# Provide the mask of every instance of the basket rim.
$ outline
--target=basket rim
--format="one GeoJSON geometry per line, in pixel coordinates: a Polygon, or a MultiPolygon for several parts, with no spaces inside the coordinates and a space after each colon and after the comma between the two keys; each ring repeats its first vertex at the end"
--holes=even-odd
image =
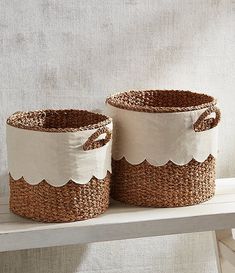
{"type": "Polygon", "coordinates": [[[203,93],[195,92],[187,90],[167,89],[151,89],[147,90],[132,90],[121,92],[119,92],[110,96],[106,99],[106,104],[108,104],[114,107],[126,110],[136,111],[139,112],[160,113],[166,113],[185,112],[198,110],[210,107],[216,105],[217,101],[214,97],[203,93]],[[180,106],[163,107],[155,106],[150,106],[146,105],[142,106],[133,104],[134,103],[129,103],[123,102],[120,98],[124,95],[130,96],[130,98],[133,93],[144,93],[147,92],[167,92],[171,93],[176,92],[181,92],[185,94],[192,95],[196,97],[206,98],[209,102],[207,102],[195,105],[182,107],[180,106]]]}
{"type": "MultiPolygon", "coordinates": [[[[64,133],[77,132],[81,131],[97,129],[103,127],[112,123],[112,118],[104,114],[99,113],[81,109],[37,109],[39,110],[25,111],[18,111],[10,115],[7,119],[6,124],[15,128],[27,130],[41,132],[60,133],[64,133]],[[104,118],[105,119],[101,121],[96,123],[78,127],[76,128],[69,127],[63,128],[46,128],[39,126],[29,126],[21,124],[15,119],[21,115],[31,115],[35,114],[45,116],[47,111],[48,112],[65,112],[68,111],[74,111],[78,112],[87,113],[99,116],[104,118]]],[[[28,119],[30,119],[29,116],[28,119]]]]}

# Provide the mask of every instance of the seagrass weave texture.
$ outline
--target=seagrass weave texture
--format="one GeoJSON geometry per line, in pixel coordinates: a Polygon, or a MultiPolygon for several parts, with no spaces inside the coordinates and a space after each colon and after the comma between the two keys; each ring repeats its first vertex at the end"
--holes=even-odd
{"type": "MultiPolygon", "coordinates": [[[[141,163],[137,165],[132,164],[125,159],[125,157],[119,160],[112,159],[112,171],[113,169],[112,179],[111,196],[115,199],[123,202],[135,205],[153,207],[174,207],[192,205],[206,201],[214,195],[215,189],[215,174],[216,160],[212,155],[208,155],[208,158],[203,162],[198,162],[194,159],[184,165],[177,165],[171,161],[162,166],[154,166],[145,160],[141,163]]],[[[153,113],[171,113],[191,111],[205,109],[205,110],[194,124],[192,124],[192,129],[196,132],[202,132],[217,126],[220,120],[220,111],[216,106],[216,101],[213,97],[203,94],[188,91],[168,90],[151,90],[147,91],[132,91],[120,93],[110,97],[105,101],[110,105],[124,110],[153,113]],[[213,113],[216,117],[208,117],[213,113]]]]}
{"type": "Polygon", "coordinates": [[[110,180],[110,173],[107,173],[107,175],[103,180],[99,180],[93,177],[88,184],[82,185],[70,181],[65,185],[61,187],[56,187],[52,186],[45,181],[43,181],[37,185],[30,185],[22,178],[18,180],[14,180],[10,175],[10,208],[12,212],[21,216],[44,222],[68,222],[92,218],[104,212],[108,208],[109,204],[110,180]]]}
{"type": "Polygon", "coordinates": [[[56,110],[48,109],[46,110],[41,110],[26,112],[17,112],[13,114],[7,119],[7,123],[12,126],[19,128],[30,130],[48,132],[74,132],[84,130],[100,128],[110,123],[110,120],[107,116],[96,113],[91,112],[84,110],[69,109],[63,110],[56,110]]]}
{"type": "Polygon", "coordinates": [[[109,97],[106,102],[115,107],[128,110],[143,112],[159,113],[174,112],[181,112],[188,111],[197,110],[213,106],[216,104],[216,100],[212,97],[205,94],[188,91],[168,90],[149,90],[145,91],[131,91],[119,93],[109,97]]]}
{"type": "Polygon", "coordinates": [[[169,207],[184,206],[196,204],[203,202],[209,199],[214,195],[215,187],[215,158],[210,155],[207,160],[202,163],[197,162],[194,159],[187,164],[182,166],[178,166],[171,162],[169,162],[163,166],[156,167],[151,165],[146,161],[138,165],[132,165],[125,160],[124,158],[118,161],[113,160],[113,181],[111,194],[113,198],[120,201],[134,205],[154,207],[169,207]]]}
{"type": "MultiPolygon", "coordinates": [[[[70,180],[65,185],[58,187],[53,186],[44,180],[34,186],[25,181],[24,177],[16,180],[9,173],[10,187],[10,207],[11,211],[21,216],[39,221],[48,222],[68,222],[88,219],[96,216],[104,212],[109,207],[110,179],[111,174],[107,170],[107,175],[102,179],[97,179],[94,175],[87,184],[80,184],[70,180]]],[[[12,115],[7,121],[9,125],[23,129],[45,132],[58,132],[63,133],[81,131],[79,130],[97,129],[93,135],[83,144],[83,151],[94,149],[101,147],[111,140],[111,132],[104,126],[112,122],[107,116],[82,110],[39,110],[41,111],[23,112],[18,112],[12,115]],[[100,135],[106,133],[105,138],[96,140],[100,135]]]]}

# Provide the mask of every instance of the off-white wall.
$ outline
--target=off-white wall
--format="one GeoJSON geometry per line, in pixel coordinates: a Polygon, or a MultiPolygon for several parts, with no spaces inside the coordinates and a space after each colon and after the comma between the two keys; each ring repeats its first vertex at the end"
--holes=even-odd
{"type": "MultiPolygon", "coordinates": [[[[220,128],[220,149],[218,167],[218,177],[235,176],[235,109],[234,105],[235,95],[234,89],[235,83],[235,0],[174,0],[111,0],[65,0],[0,0],[0,99],[1,103],[0,118],[0,184],[2,193],[7,191],[7,182],[6,155],[4,123],[7,116],[14,111],[39,108],[60,107],[72,108],[76,107],[92,109],[102,108],[105,97],[109,94],[118,91],[132,89],[167,88],[198,90],[207,92],[217,97],[223,112],[223,121],[220,128]]],[[[0,254],[0,272],[9,273],[71,273],[75,272],[124,273],[161,272],[168,273],[216,273],[211,239],[206,232],[202,234],[185,235],[94,244],[86,245],[13,252],[0,254]]]]}

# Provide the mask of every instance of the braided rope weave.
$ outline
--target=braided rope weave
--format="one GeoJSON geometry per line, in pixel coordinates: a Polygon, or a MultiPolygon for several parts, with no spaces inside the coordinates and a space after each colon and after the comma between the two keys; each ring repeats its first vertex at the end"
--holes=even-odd
{"type": "MultiPolygon", "coordinates": [[[[182,166],[179,166],[170,161],[163,166],[154,166],[145,161],[137,165],[133,165],[124,158],[120,160],[112,160],[112,181],[111,196],[115,199],[123,202],[135,205],[151,207],[174,207],[191,205],[206,201],[214,195],[215,189],[215,173],[216,159],[211,155],[203,162],[198,162],[193,159],[188,163],[182,166]]],[[[193,129],[197,132],[207,130],[216,126],[220,120],[220,113],[219,109],[215,107],[216,101],[213,97],[203,94],[194,93],[189,91],[163,90],[152,90],[148,91],[131,91],[117,94],[110,97],[105,102],[117,108],[134,111],[156,113],[164,113],[190,111],[202,109],[205,109],[194,125],[192,123],[193,129]],[[215,118],[206,118],[212,113],[216,113],[215,118]]]]}
{"type": "Polygon", "coordinates": [[[188,91],[179,90],[148,90],[146,91],[131,91],[119,93],[111,96],[107,98],[106,103],[118,108],[135,111],[142,112],[156,113],[183,112],[197,110],[206,108],[216,105],[216,100],[212,97],[205,94],[188,91]]]}
{"type": "MultiPolygon", "coordinates": [[[[10,208],[12,212],[21,216],[39,221],[48,222],[68,222],[88,219],[96,216],[102,213],[108,208],[109,204],[110,182],[111,175],[107,170],[107,176],[103,179],[98,179],[94,176],[86,185],[78,184],[73,181],[68,181],[64,186],[58,187],[51,186],[45,179],[36,185],[30,185],[23,177],[15,181],[9,173],[10,187],[10,208]]],[[[111,138],[111,132],[104,126],[112,122],[107,116],[82,110],[39,110],[41,111],[23,112],[18,112],[12,115],[7,121],[9,125],[24,129],[46,132],[73,132],[81,130],[94,129],[98,130],[87,140],[83,146],[84,150],[99,148],[107,143],[111,138]],[[103,133],[107,134],[104,139],[95,140],[103,133]]]]}

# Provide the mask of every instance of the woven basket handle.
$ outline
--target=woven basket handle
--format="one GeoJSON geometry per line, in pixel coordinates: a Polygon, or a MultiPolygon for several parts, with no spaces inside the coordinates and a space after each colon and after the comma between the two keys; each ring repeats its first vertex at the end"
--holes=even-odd
{"type": "Polygon", "coordinates": [[[87,140],[83,145],[83,150],[85,151],[95,149],[103,146],[110,141],[112,135],[110,130],[106,127],[101,127],[103,128],[100,128],[90,136],[87,140]],[[96,140],[101,134],[106,134],[105,138],[103,139],[96,140]]]}
{"type": "Polygon", "coordinates": [[[221,114],[220,110],[216,106],[212,106],[202,113],[197,120],[193,125],[193,128],[195,132],[199,132],[208,130],[212,128],[216,127],[219,122],[221,118],[221,114]],[[211,113],[215,113],[215,117],[207,118],[211,113]]]}

